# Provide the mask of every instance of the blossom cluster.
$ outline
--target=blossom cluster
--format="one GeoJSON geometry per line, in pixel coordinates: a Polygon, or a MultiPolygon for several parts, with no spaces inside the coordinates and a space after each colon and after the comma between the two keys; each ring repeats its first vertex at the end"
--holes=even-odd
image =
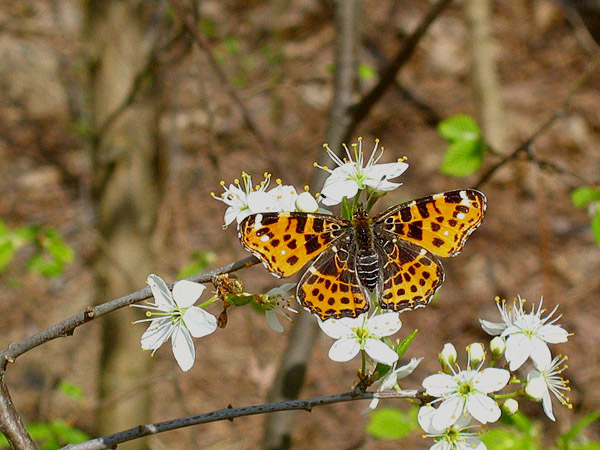
{"type": "MultiPolygon", "coordinates": [[[[493,337],[489,345],[490,357],[481,343],[471,344],[468,349],[466,366],[463,370],[457,362],[457,352],[452,344],[446,344],[439,356],[442,370],[425,378],[422,382],[425,394],[432,399],[418,411],[418,422],[427,435],[435,440],[432,450],[472,449],[486,450],[474,421],[484,424],[496,422],[501,416],[500,398],[505,412],[513,413],[518,409],[517,396],[541,401],[546,415],[553,421],[552,395],[570,408],[565,392],[569,390],[568,383],[561,376],[566,358],[553,357],[548,345],[566,342],[570,334],[557,324],[556,307],[546,316],[541,302],[527,313],[524,300],[518,297],[510,308],[505,301],[496,300],[502,321],[496,322],[480,320],[483,329],[493,337]],[[519,374],[527,366],[530,370],[520,379],[519,374]],[[500,393],[515,386],[519,389],[500,393]]],[[[400,187],[401,183],[390,181],[404,173],[408,166],[403,158],[391,163],[378,164],[384,153],[377,140],[369,158],[365,158],[360,140],[350,148],[344,145],[345,157],[340,159],[326,144],[324,148],[335,164],[334,168],[313,164],[329,175],[316,199],[306,189],[299,195],[294,187],[276,180],[276,186],[269,190],[271,175],[265,172],[264,180],[255,186],[250,175],[243,172],[241,178],[228,185],[221,181],[224,192],[213,197],[227,205],[224,220],[224,228],[236,221],[240,224],[248,215],[272,212],[313,212],[330,213],[322,207],[329,207],[354,199],[354,206],[364,192],[369,205],[384,193],[400,187]]],[[[264,312],[267,322],[274,331],[283,332],[283,327],[277,317],[290,319],[290,313],[296,313],[289,300],[295,283],[286,283],[263,294],[244,293],[241,286],[226,298],[218,292],[199,306],[194,305],[205,290],[205,286],[185,280],[175,283],[172,292],[160,277],[151,274],[147,279],[155,302],[137,306],[147,309],[146,318],[136,322],[151,322],[141,339],[142,348],[154,354],[161,345],[170,339],[175,359],[183,371],[189,370],[194,364],[195,352],[193,339],[209,335],[226,323],[226,309],[232,305],[240,306],[251,302],[264,312]],[[204,309],[218,300],[223,300],[223,311],[218,319],[204,309]]],[[[374,291],[370,310],[354,318],[349,317],[318,320],[319,328],[334,341],[329,351],[329,358],[337,362],[348,362],[360,354],[363,366],[358,373],[363,386],[377,386],[377,392],[365,412],[377,408],[381,392],[400,389],[399,380],[413,373],[423,358],[413,358],[406,364],[399,363],[412,338],[394,344],[390,338],[401,330],[402,324],[399,313],[382,310],[377,304],[377,292],[374,291]]]]}
{"type": "Polygon", "coordinates": [[[556,323],[559,317],[552,319],[556,308],[543,318],[542,300],[537,308],[533,307],[530,312],[526,312],[523,299],[517,298],[513,304],[513,308],[507,309],[506,302],[497,300],[502,322],[480,321],[484,330],[495,337],[490,342],[491,361],[489,366],[484,368],[487,356],[483,344],[475,343],[468,347],[468,360],[466,369],[462,370],[456,362],[457,352],[452,344],[446,344],[439,356],[443,371],[426,377],[422,383],[426,394],[434,399],[419,410],[418,422],[428,435],[437,441],[431,449],[474,449],[482,450],[486,448],[471,422],[475,420],[482,424],[495,422],[502,416],[498,402],[500,398],[506,399],[503,405],[506,413],[514,413],[519,408],[515,398],[521,396],[542,402],[544,412],[551,420],[555,420],[552,408],[551,393],[564,405],[570,406],[564,391],[569,391],[568,382],[560,376],[564,368],[559,367],[565,360],[559,357],[552,359],[548,344],[567,342],[569,333],[556,323]],[[524,379],[519,379],[517,371],[523,367],[529,359],[533,367],[524,379]],[[520,389],[500,395],[494,393],[505,389],[512,377],[511,385],[521,385],[520,389]],[[493,367],[503,356],[506,361],[506,368],[493,367]]]}

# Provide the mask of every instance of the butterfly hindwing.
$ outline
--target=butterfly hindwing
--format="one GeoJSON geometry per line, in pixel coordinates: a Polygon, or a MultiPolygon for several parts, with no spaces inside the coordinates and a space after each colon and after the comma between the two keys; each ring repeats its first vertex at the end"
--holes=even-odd
{"type": "Polygon", "coordinates": [[[467,189],[436,194],[395,206],[381,213],[374,218],[375,228],[394,234],[402,239],[425,249],[438,256],[449,257],[458,254],[462,249],[467,238],[481,223],[485,211],[486,201],[484,194],[475,190],[467,189]]]}
{"type": "Polygon", "coordinates": [[[442,283],[444,278],[444,273],[442,267],[437,258],[426,250],[395,238],[391,235],[386,236],[382,233],[376,240],[376,247],[381,265],[380,279],[378,287],[379,303],[382,308],[400,312],[402,311],[426,306],[442,283]]]}
{"type": "Polygon", "coordinates": [[[238,229],[240,240],[244,247],[260,259],[270,272],[277,276],[288,277],[300,270],[305,264],[331,246],[335,240],[346,234],[351,225],[349,221],[331,215],[294,212],[275,212],[250,215],[241,222],[238,229]]]}
{"type": "Polygon", "coordinates": [[[359,282],[354,259],[353,244],[350,238],[346,238],[337,243],[318,257],[314,264],[309,267],[299,282],[297,293],[299,302],[306,308],[324,320],[330,318],[355,317],[369,309],[368,294],[359,282]]]}

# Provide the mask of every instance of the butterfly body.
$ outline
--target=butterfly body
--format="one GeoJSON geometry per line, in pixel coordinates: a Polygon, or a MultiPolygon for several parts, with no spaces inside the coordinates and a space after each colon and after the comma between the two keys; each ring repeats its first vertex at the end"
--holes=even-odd
{"type": "Polygon", "coordinates": [[[298,284],[297,297],[302,305],[323,319],[346,317],[355,317],[368,310],[375,294],[381,308],[399,311],[426,306],[444,279],[443,270],[437,256],[448,257],[459,253],[470,233],[480,225],[485,209],[485,196],[476,190],[460,190],[433,195],[392,207],[372,218],[360,208],[351,220],[323,214],[301,213],[266,213],[249,216],[239,226],[239,236],[244,247],[256,255],[274,275],[287,277],[297,272],[312,259],[317,258],[304,274],[298,284]]]}

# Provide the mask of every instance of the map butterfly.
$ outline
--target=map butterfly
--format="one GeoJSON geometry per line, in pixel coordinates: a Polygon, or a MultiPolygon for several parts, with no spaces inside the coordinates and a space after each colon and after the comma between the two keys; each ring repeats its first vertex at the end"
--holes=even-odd
{"type": "Polygon", "coordinates": [[[480,191],[465,189],[436,194],[394,206],[371,218],[360,207],[351,220],[325,214],[293,212],[277,212],[253,214],[244,219],[239,226],[239,238],[244,247],[258,257],[272,274],[278,277],[288,277],[299,271],[303,266],[316,257],[314,262],[303,275],[297,287],[297,298],[303,306],[324,320],[329,318],[356,317],[369,309],[372,296],[376,293],[380,308],[396,311],[403,311],[426,306],[444,279],[443,268],[437,257],[453,257],[461,251],[467,238],[481,223],[486,207],[486,198],[480,191]]]}

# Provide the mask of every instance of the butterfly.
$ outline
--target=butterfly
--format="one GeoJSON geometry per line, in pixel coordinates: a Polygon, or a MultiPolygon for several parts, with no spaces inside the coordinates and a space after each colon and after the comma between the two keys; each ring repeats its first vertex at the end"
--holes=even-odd
{"type": "Polygon", "coordinates": [[[486,207],[486,196],[477,190],[465,189],[436,194],[394,206],[371,218],[360,206],[351,220],[326,214],[294,212],[274,212],[253,214],[243,220],[238,227],[239,238],[243,246],[261,260],[267,269],[276,277],[288,277],[297,272],[311,260],[316,258],[301,278],[297,287],[297,299],[304,307],[324,320],[331,318],[356,317],[368,310],[374,293],[381,308],[399,312],[426,306],[444,279],[444,272],[438,257],[453,257],[461,251],[468,237],[481,223],[486,207]]]}

